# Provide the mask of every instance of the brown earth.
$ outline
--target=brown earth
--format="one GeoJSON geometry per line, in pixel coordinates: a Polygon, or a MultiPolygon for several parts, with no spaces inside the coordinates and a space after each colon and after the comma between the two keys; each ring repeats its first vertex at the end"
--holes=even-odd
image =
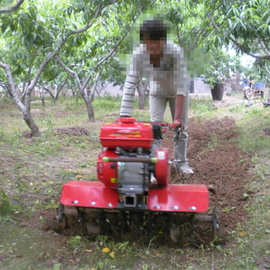
{"type": "MultiPolygon", "coordinates": [[[[247,214],[244,207],[248,198],[255,191],[250,191],[246,190],[245,186],[251,176],[248,171],[251,165],[250,156],[239,149],[236,142],[238,135],[237,128],[233,119],[228,118],[224,118],[220,120],[214,119],[210,121],[206,121],[196,118],[191,118],[189,124],[189,139],[188,156],[190,164],[194,170],[194,175],[187,177],[177,173],[172,167],[172,173],[171,182],[178,183],[184,179],[185,183],[196,184],[206,184],[210,190],[212,190],[210,198],[210,208],[215,209],[219,216],[221,224],[225,231],[230,231],[234,229],[237,224],[245,219],[247,214]]],[[[164,145],[172,149],[172,141],[173,133],[171,132],[165,139],[164,145]]]]}
{"type": "Polygon", "coordinates": [[[59,128],[55,130],[55,134],[60,135],[65,135],[76,136],[89,135],[89,131],[85,128],[79,127],[69,127],[67,128],[59,128]]]}

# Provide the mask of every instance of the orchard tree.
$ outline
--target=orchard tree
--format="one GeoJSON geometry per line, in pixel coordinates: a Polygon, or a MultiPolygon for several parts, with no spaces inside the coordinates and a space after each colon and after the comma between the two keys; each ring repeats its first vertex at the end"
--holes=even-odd
{"type": "Polygon", "coordinates": [[[247,54],[257,59],[270,59],[270,49],[269,45],[270,37],[270,17],[269,0],[251,0],[247,1],[233,0],[204,0],[203,2],[205,6],[204,18],[202,27],[206,28],[209,34],[208,41],[213,42],[217,45],[226,44],[232,44],[237,50],[247,54]]]}
{"type": "Polygon", "coordinates": [[[125,0],[111,6],[103,12],[103,16],[96,20],[96,21],[80,38],[79,44],[80,48],[75,50],[74,44],[65,43],[66,49],[58,56],[54,57],[61,67],[74,78],[80,95],[84,100],[87,110],[89,120],[94,122],[95,118],[92,103],[93,98],[98,81],[103,70],[110,72],[110,60],[115,64],[115,56],[118,50],[123,49],[123,42],[130,32],[137,18],[147,6],[149,6],[152,1],[147,1],[125,0]],[[71,65],[75,66],[71,69],[71,65]]]}
{"type": "Polygon", "coordinates": [[[231,46],[239,53],[249,55],[256,59],[256,63],[255,68],[258,67],[258,72],[263,72],[268,78],[270,74],[266,71],[270,69],[270,48],[269,44],[270,38],[270,17],[269,0],[251,0],[247,1],[233,0],[206,0],[200,1],[204,6],[204,16],[200,27],[205,30],[207,34],[206,36],[202,37],[209,46],[231,46]]]}
{"type": "MultiPolygon", "coordinates": [[[[185,49],[186,57],[188,61],[189,74],[203,74],[213,72],[216,66],[220,69],[215,71],[220,74],[221,67],[227,62],[228,66],[238,74],[242,68],[239,64],[239,59],[232,59],[223,61],[221,57],[214,57],[224,53],[226,49],[233,49],[237,52],[238,57],[242,54],[247,54],[255,58],[257,63],[262,62],[260,67],[265,69],[269,66],[270,52],[269,41],[270,33],[270,12],[268,0],[251,0],[247,1],[237,0],[204,0],[200,1],[196,0],[172,0],[167,2],[163,0],[157,1],[159,11],[171,25],[175,33],[174,39],[185,49]]],[[[232,58],[227,54],[226,58],[232,58]]]]}
{"type": "MultiPolygon", "coordinates": [[[[38,82],[43,71],[48,67],[48,63],[62,50],[64,46],[71,38],[84,32],[90,28],[102,14],[107,7],[114,4],[118,1],[97,0],[89,2],[85,0],[64,2],[66,1],[57,1],[26,1],[20,5],[20,9],[9,9],[10,13],[2,12],[0,19],[1,28],[0,45],[0,66],[4,72],[8,84],[9,90],[16,104],[22,113],[24,120],[31,131],[31,136],[39,136],[40,132],[31,114],[31,94],[38,82]],[[19,92],[18,85],[26,80],[27,75],[30,80],[26,87],[24,100],[21,99],[19,92]]],[[[1,10],[7,10],[7,8],[2,8],[1,10]]]]}
{"type": "Polygon", "coordinates": [[[205,40],[207,42],[216,46],[231,45],[238,53],[250,55],[256,60],[252,71],[264,80],[269,81],[270,61],[270,17],[269,0],[248,0],[250,1],[230,0],[204,0],[205,10],[205,14],[202,26],[209,34],[205,40]]]}

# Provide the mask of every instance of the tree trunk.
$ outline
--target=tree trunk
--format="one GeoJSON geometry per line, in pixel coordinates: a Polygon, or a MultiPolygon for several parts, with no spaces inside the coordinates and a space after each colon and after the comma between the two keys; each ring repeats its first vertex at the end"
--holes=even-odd
{"type": "Polygon", "coordinates": [[[40,92],[40,97],[42,104],[43,107],[45,107],[45,97],[43,88],[39,90],[40,92]]]}
{"type": "Polygon", "coordinates": [[[21,92],[21,99],[22,103],[25,103],[26,94],[26,90],[22,89],[24,90],[21,92]]]}
{"type": "Polygon", "coordinates": [[[45,92],[46,90],[47,94],[48,92],[53,101],[53,104],[55,104],[55,98],[53,94],[50,90],[51,89],[46,88],[48,87],[43,87],[43,88],[45,92]]]}
{"type": "Polygon", "coordinates": [[[7,97],[12,98],[13,98],[12,91],[10,91],[9,86],[1,86],[7,91],[5,92],[7,97]]]}
{"type": "Polygon", "coordinates": [[[95,94],[97,89],[98,81],[99,83],[99,78],[101,74],[101,72],[99,71],[96,76],[95,78],[94,85],[93,85],[91,90],[88,96],[90,96],[91,103],[92,101],[93,103],[94,97],[95,99],[95,94]]]}
{"type": "Polygon", "coordinates": [[[90,98],[91,102],[93,102],[95,97],[96,90],[94,88],[93,90],[90,94],[90,98]]]}
{"type": "Polygon", "coordinates": [[[194,93],[195,89],[195,83],[194,78],[191,78],[189,86],[189,93],[194,93]]]}
{"type": "Polygon", "coordinates": [[[30,135],[32,136],[30,137],[37,137],[41,135],[38,127],[35,123],[32,117],[31,112],[31,91],[26,91],[25,100],[25,109],[24,107],[22,111],[23,113],[23,117],[27,125],[30,129],[31,131],[30,135]]]}
{"type": "Polygon", "coordinates": [[[33,119],[30,111],[27,110],[23,112],[23,118],[27,125],[30,129],[31,131],[30,135],[32,136],[30,137],[37,137],[41,135],[38,127],[35,123],[33,119]]]}
{"type": "Polygon", "coordinates": [[[71,88],[70,88],[72,92],[72,97],[76,97],[77,95],[77,93],[75,89],[71,86],[71,88]]]}
{"type": "Polygon", "coordinates": [[[83,96],[83,99],[86,105],[88,116],[89,121],[94,122],[95,120],[94,109],[90,98],[83,96]]]}
{"type": "Polygon", "coordinates": [[[54,100],[54,105],[58,99],[61,92],[65,86],[66,85],[66,81],[58,87],[57,86],[57,90],[54,97],[55,97],[54,100]]]}

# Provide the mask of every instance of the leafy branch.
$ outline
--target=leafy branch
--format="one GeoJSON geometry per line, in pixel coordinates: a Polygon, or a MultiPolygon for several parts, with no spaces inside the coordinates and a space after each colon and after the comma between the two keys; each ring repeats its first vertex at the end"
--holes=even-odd
{"type": "Polygon", "coordinates": [[[5,7],[1,9],[0,10],[0,14],[7,13],[11,13],[17,10],[21,5],[24,1],[25,0],[18,0],[18,2],[13,6],[9,7],[5,7]]]}

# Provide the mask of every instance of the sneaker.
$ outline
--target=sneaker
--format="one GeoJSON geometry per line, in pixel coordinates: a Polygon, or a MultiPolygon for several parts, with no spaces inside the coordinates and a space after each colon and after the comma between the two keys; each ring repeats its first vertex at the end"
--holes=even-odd
{"type": "Polygon", "coordinates": [[[157,184],[157,180],[153,174],[151,174],[150,181],[151,184],[157,184]]]}
{"type": "Polygon", "coordinates": [[[189,166],[188,162],[182,162],[178,165],[177,166],[179,171],[183,173],[184,174],[192,174],[194,173],[193,169],[189,166]]]}

